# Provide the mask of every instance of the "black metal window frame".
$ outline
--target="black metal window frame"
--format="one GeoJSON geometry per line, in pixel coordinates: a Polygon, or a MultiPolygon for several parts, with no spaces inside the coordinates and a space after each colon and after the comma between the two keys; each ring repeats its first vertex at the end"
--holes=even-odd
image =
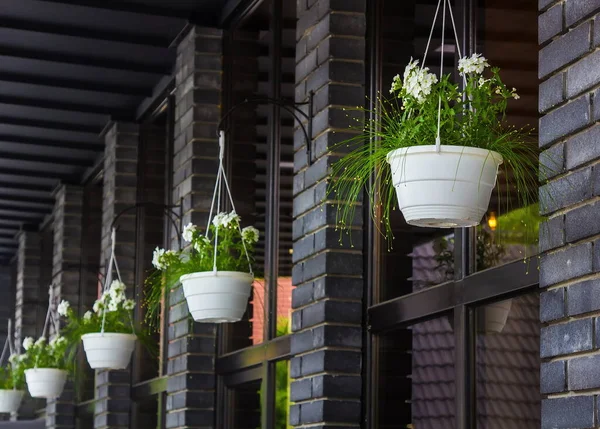
{"type": "MultiPolygon", "coordinates": [[[[265,271],[264,342],[236,351],[225,353],[230,329],[222,325],[218,328],[219,356],[216,362],[217,384],[217,417],[216,428],[231,429],[233,425],[234,389],[238,386],[257,381],[261,381],[261,428],[266,429],[275,428],[276,362],[291,358],[291,335],[277,337],[277,290],[279,243],[280,171],[279,167],[281,136],[281,106],[275,103],[269,105],[267,164],[267,189],[265,243],[265,271]]],[[[283,9],[283,0],[271,0],[269,27],[270,33],[269,47],[271,58],[271,68],[269,72],[269,86],[268,97],[273,100],[281,100],[281,90],[283,9]]],[[[224,47],[225,55],[229,54],[232,33],[249,19],[264,0],[253,0],[238,8],[231,15],[225,33],[224,47]]],[[[226,83],[223,97],[227,106],[231,107],[231,80],[226,71],[224,79],[226,83]]]]}
{"type": "MultiPolygon", "coordinates": [[[[379,265],[384,246],[380,234],[371,222],[366,225],[365,249],[374,249],[365,256],[366,285],[364,298],[367,329],[364,334],[363,369],[364,388],[363,417],[365,428],[374,429],[378,428],[378,379],[379,375],[378,346],[381,336],[388,332],[445,315],[453,319],[455,348],[455,429],[468,429],[476,427],[476,375],[475,371],[477,327],[476,308],[485,304],[539,291],[539,273],[537,256],[481,271],[475,272],[475,249],[476,241],[475,228],[454,229],[455,245],[454,252],[455,280],[382,302],[379,299],[379,286],[381,279],[379,265]]],[[[367,9],[368,19],[367,58],[368,62],[368,93],[371,100],[376,100],[383,87],[381,80],[381,16],[384,0],[373,0],[367,9]]],[[[462,52],[469,54],[475,52],[477,28],[477,0],[456,0],[459,31],[462,52]]],[[[371,207],[365,203],[365,219],[369,218],[371,207]]],[[[370,186],[377,186],[373,180],[370,186]]],[[[374,115],[376,106],[372,106],[374,115]]]]}

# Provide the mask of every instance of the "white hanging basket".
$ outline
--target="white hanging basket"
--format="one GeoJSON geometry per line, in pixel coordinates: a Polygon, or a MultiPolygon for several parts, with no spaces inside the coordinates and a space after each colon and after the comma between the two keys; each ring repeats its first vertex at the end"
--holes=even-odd
{"type": "Polygon", "coordinates": [[[93,333],[82,335],[83,344],[87,359],[92,369],[110,369],[115,370],[122,369],[126,369],[129,364],[135,345],[137,337],[133,334],[113,333],[93,333]]]}
{"type": "Polygon", "coordinates": [[[254,277],[248,273],[228,271],[209,271],[192,273],[181,276],[180,280],[190,313],[195,321],[209,323],[220,323],[235,322],[241,320],[246,310],[254,277]]]}
{"type": "Polygon", "coordinates": [[[22,390],[18,390],[0,389],[0,413],[8,413],[17,412],[20,406],[24,393],[22,390]]]}
{"type": "Polygon", "coordinates": [[[60,397],[64,389],[67,377],[67,371],[54,368],[33,368],[25,371],[25,375],[28,388],[30,395],[35,398],[41,398],[52,399],[60,397]]]}
{"type": "Polygon", "coordinates": [[[502,332],[506,324],[512,305],[512,298],[504,301],[496,302],[487,305],[480,310],[478,324],[486,334],[498,334],[502,332]]]}
{"type": "Polygon", "coordinates": [[[397,193],[399,206],[408,224],[421,227],[451,228],[475,226],[479,224],[488,207],[492,191],[496,183],[498,168],[503,160],[499,153],[479,148],[448,145],[441,145],[438,153],[435,145],[425,145],[393,150],[386,156],[391,168],[393,183],[397,193]]]}

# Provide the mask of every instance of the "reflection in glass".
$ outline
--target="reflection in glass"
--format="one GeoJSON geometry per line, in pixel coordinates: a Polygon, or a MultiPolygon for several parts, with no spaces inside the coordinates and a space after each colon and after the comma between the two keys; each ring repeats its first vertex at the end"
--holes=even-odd
{"type": "Polygon", "coordinates": [[[540,360],[539,355],[540,328],[539,321],[539,296],[536,292],[498,303],[494,303],[478,309],[478,325],[476,366],[477,388],[477,429],[536,429],[540,427],[540,408],[541,400],[539,385],[540,360]]]}
{"type": "Polygon", "coordinates": [[[276,363],[276,383],[275,406],[275,422],[274,429],[289,429],[293,427],[289,425],[288,412],[290,406],[289,395],[290,384],[289,367],[289,361],[280,361],[276,363]]]}
{"type": "Polygon", "coordinates": [[[407,329],[399,330],[382,337],[379,342],[379,351],[380,365],[378,398],[379,416],[379,428],[386,429],[408,428],[429,429],[453,429],[455,425],[455,393],[454,334],[446,316],[414,325],[407,329]]]}

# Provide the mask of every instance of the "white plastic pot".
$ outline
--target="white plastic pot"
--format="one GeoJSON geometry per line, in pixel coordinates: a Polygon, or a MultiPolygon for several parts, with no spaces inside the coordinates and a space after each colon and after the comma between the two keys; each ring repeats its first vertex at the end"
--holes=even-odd
{"type": "Polygon", "coordinates": [[[52,399],[60,397],[63,391],[67,377],[67,371],[54,368],[33,368],[25,371],[25,375],[30,395],[35,398],[41,398],[52,399]]]}
{"type": "Polygon", "coordinates": [[[496,183],[498,168],[503,160],[499,153],[479,148],[445,145],[440,146],[440,152],[436,152],[436,145],[426,145],[397,149],[388,153],[387,160],[391,168],[393,183],[397,193],[399,206],[408,224],[423,227],[450,228],[475,226],[479,224],[488,207],[492,191],[496,183]]]}
{"type": "Polygon", "coordinates": [[[180,279],[189,310],[194,320],[198,322],[217,323],[235,322],[241,320],[246,310],[247,304],[251,291],[251,286],[254,279],[252,275],[243,272],[221,271],[216,272],[210,271],[208,272],[199,272],[183,275],[180,279]]]}
{"type": "Polygon", "coordinates": [[[82,336],[83,344],[87,359],[92,369],[125,369],[129,365],[137,337],[133,334],[113,333],[90,333],[82,336]]]}
{"type": "Polygon", "coordinates": [[[504,301],[496,302],[487,305],[481,309],[478,315],[479,318],[478,322],[478,326],[482,327],[485,333],[501,333],[505,327],[510,311],[512,304],[512,300],[509,299],[504,301]]]}
{"type": "Polygon", "coordinates": [[[18,411],[25,391],[19,390],[0,389],[0,413],[10,413],[18,411]]]}

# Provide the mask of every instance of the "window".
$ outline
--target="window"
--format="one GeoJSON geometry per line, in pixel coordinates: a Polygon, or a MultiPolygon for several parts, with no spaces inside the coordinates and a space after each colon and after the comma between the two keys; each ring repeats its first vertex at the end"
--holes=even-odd
{"type": "MultiPolygon", "coordinates": [[[[539,366],[539,305],[537,261],[538,205],[520,208],[515,198],[515,186],[510,177],[501,177],[486,216],[480,227],[451,230],[438,230],[411,227],[405,223],[400,212],[396,209],[392,223],[395,236],[390,253],[375,230],[368,233],[376,244],[374,254],[369,258],[372,268],[369,320],[371,343],[367,353],[367,400],[364,406],[371,428],[434,428],[438,429],[540,427],[539,366]],[[498,193],[506,194],[512,205],[499,204],[498,193]]],[[[508,86],[517,88],[522,99],[509,108],[510,122],[520,127],[537,124],[537,71],[536,3],[532,1],[455,0],[453,7],[460,34],[466,35],[462,51],[471,46],[501,68],[503,79],[508,86]]],[[[381,0],[372,8],[370,25],[377,36],[372,44],[371,57],[377,71],[371,76],[372,100],[377,93],[386,93],[393,76],[401,72],[411,57],[422,59],[437,2],[424,0],[405,1],[381,0]]],[[[455,70],[454,46],[441,43],[439,25],[426,66],[439,74],[440,51],[445,51],[445,74],[455,70]]],[[[447,29],[446,41],[453,40],[452,27],[447,29]]]]}

